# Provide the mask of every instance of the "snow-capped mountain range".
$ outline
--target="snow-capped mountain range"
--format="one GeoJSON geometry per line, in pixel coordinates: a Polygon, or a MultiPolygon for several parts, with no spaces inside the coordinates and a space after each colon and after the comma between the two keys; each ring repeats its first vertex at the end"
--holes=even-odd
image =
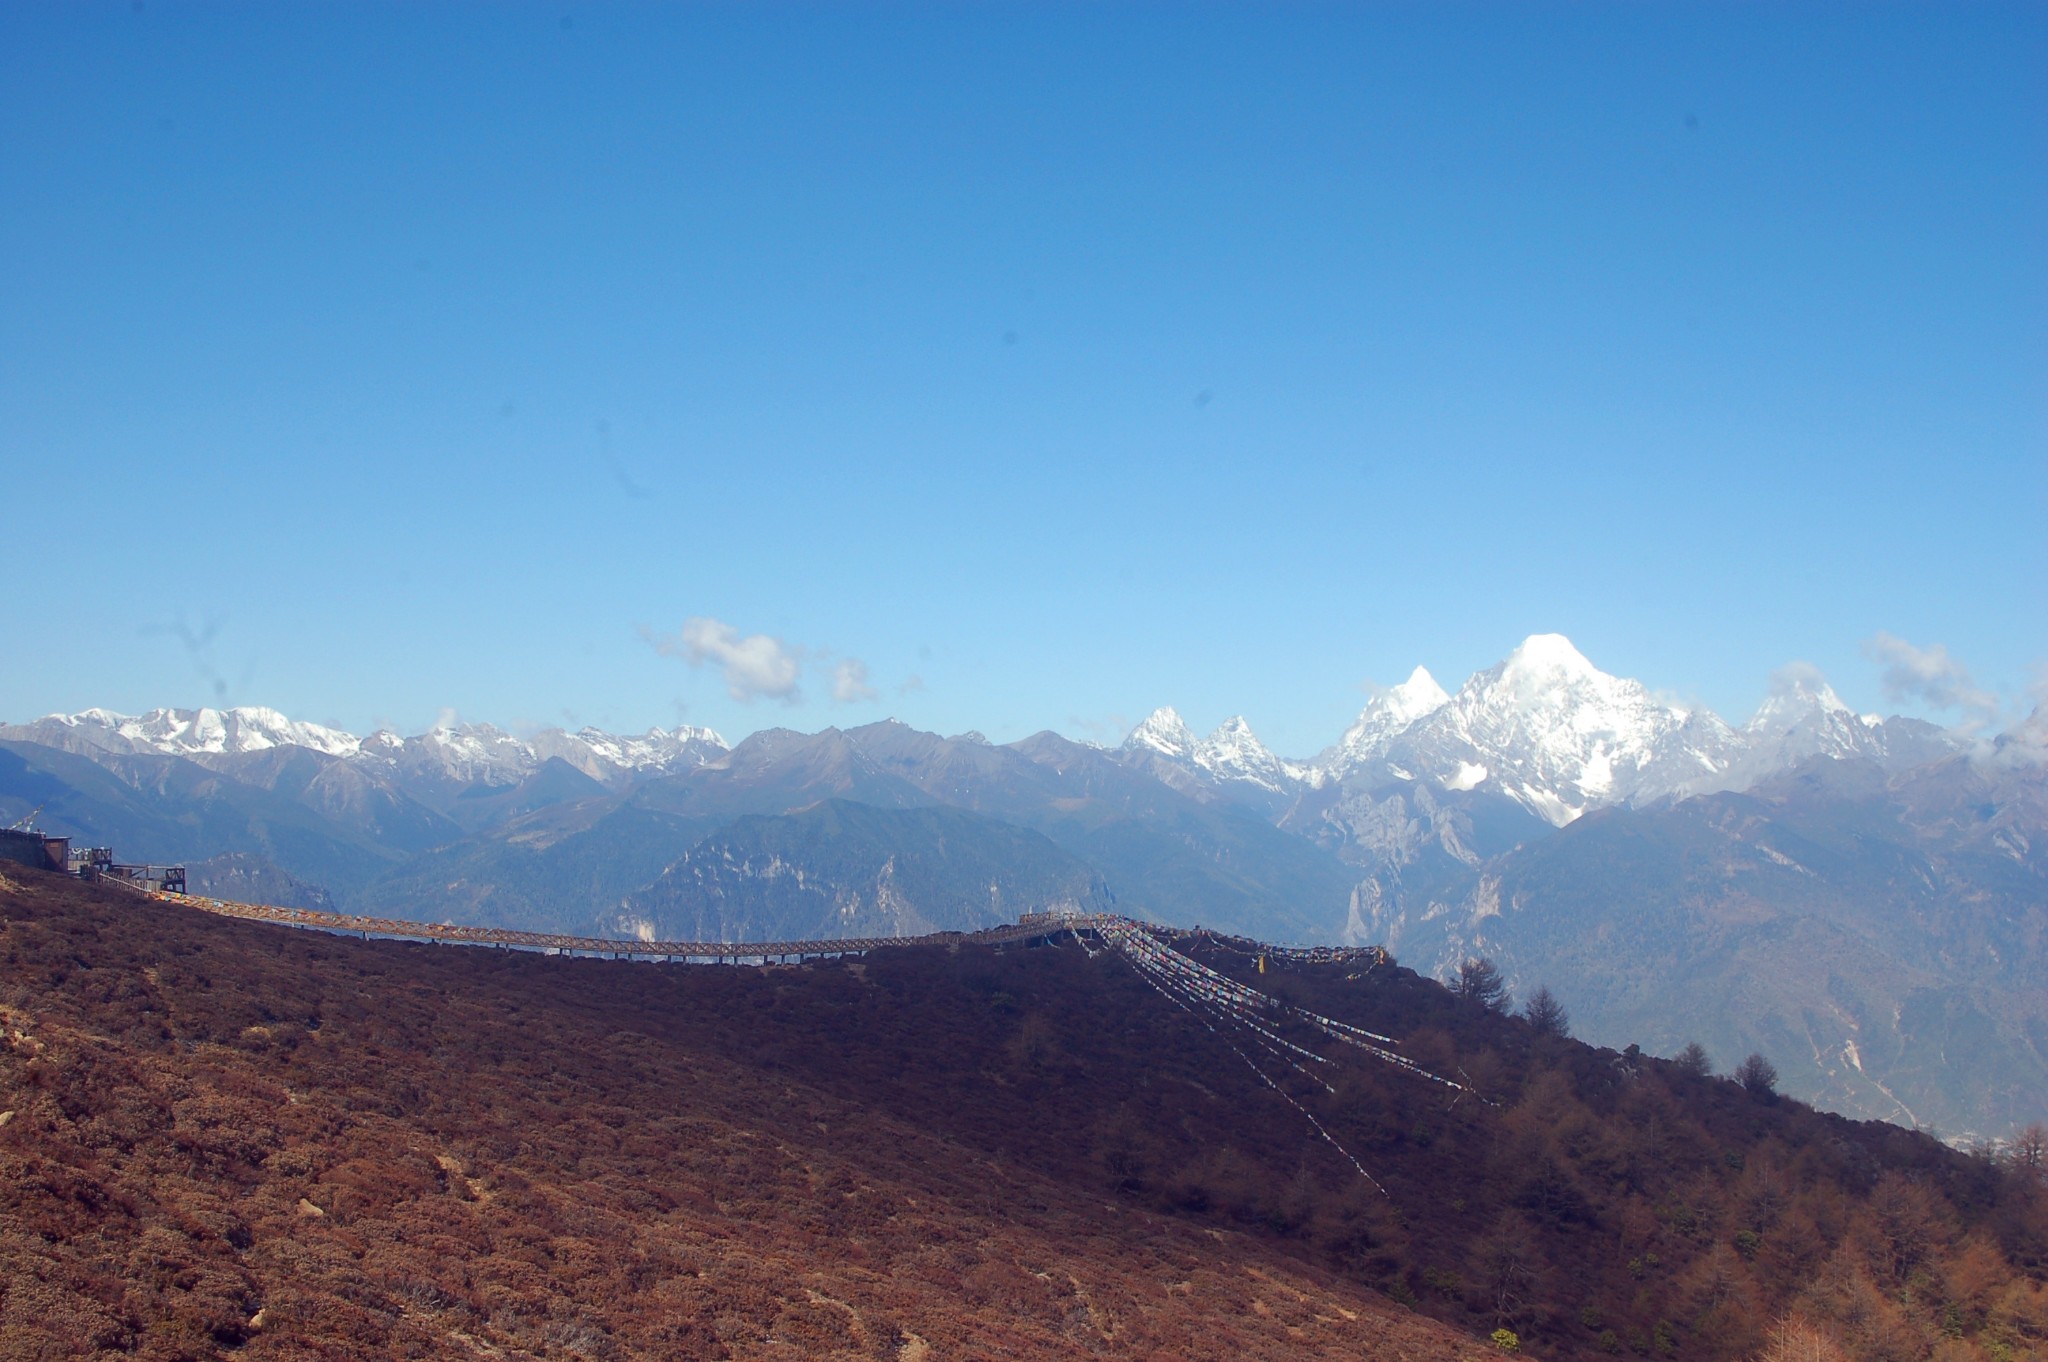
{"type": "Polygon", "coordinates": [[[1290,762],[1267,751],[1240,716],[1228,720],[1207,738],[1196,738],[1173,708],[1160,708],[1133,730],[1117,754],[1129,764],[1177,766],[1187,777],[1223,788],[1236,783],[1279,795],[1334,785],[1369,788],[1419,783],[1447,792],[1492,792],[1503,796],[1556,827],[1594,808],[1747,787],[1766,776],[1815,757],[1868,757],[1889,763],[1927,761],[1955,748],[1945,731],[1917,720],[1857,715],[1810,669],[1787,669],[1753,719],[1737,730],[1711,712],[1659,700],[1643,683],[1601,672],[1561,634],[1532,635],[1499,664],[1474,675],[1454,694],[1447,694],[1425,668],[1418,667],[1405,682],[1377,693],[1338,742],[1310,761],[1290,762]]]}
{"type": "Polygon", "coordinates": [[[83,754],[155,754],[181,756],[209,766],[283,748],[303,748],[360,766],[392,769],[462,785],[513,786],[556,757],[601,784],[612,785],[636,775],[697,767],[726,753],[729,744],[711,729],[687,727],[622,736],[587,727],[575,733],[547,728],[522,739],[488,724],[445,724],[408,738],[384,728],[363,738],[335,728],[293,720],[268,707],[159,709],[134,717],[102,709],[50,715],[25,725],[0,725],[0,740],[31,742],[83,754]]]}
{"type": "MultiPolygon", "coordinates": [[[[1310,760],[1286,760],[1267,749],[1241,715],[1198,737],[1172,707],[1159,708],[1129,733],[1114,757],[1185,791],[1249,799],[1275,813],[1301,793],[1337,786],[1358,791],[1421,785],[1439,792],[1501,795],[1555,827],[1595,808],[1746,787],[1814,757],[1863,757],[1895,766],[1932,760],[1956,748],[1947,732],[1917,720],[1856,714],[1810,668],[1787,668],[1755,715],[1738,730],[1709,711],[1661,700],[1640,682],[1603,673],[1560,634],[1526,638],[1508,657],[1448,694],[1424,667],[1376,694],[1338,741],[1310,760]]],[[[221,766],[273,748],[304,748],[356,766],[452,786],[514,786],[556,758],[606,787],[719,761],[730,746],[710,729],[687,727],[622,736],[591,728],[516,736],[488,724],[445,724],[408,738],[386,729],[362,737],[258,707],[153,710],[135,717],[96,708],[0,728],[0,740],[28,741],[90,755],[155,752],[221,766]]]]}

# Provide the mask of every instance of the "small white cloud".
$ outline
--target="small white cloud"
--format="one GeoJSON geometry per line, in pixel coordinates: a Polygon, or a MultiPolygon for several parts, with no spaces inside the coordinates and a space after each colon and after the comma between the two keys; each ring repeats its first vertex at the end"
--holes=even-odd
{"type": "Polygon", "coordinates": [[[861,659],[849,657],[838,662],[833,668],[833,700],[842,704],[870,702],[878,698],[878,693],[869,683],[869,669],[861,659]]]}
{"type": "Polygon", "coordinates": [[[2007,765],[2048,766],[2048,667],[2043,667],[2029,690],[2028,698],[2032,701],[2032,710],[2015,721],[1991,745],[1992,752],[2007,765]]]}
{"type": "Polygon", "coordinates": [[[1865,655],[1881,665],[1881,684],[1886,698],[1896,703],[1916,701],[1932,709],[1961,711],[1966,728],[1979,729],[1997,722],[2002,708],[1997,696],[1976,686],[1968,670],[1939,643],[1923,649],[1882,631],[1864,644],[1865,655]]]}
{"type": "Polygon", "coordinates": [[[677,657],[693,668],[708,665],[719,668],[731,698],[744,703],[763,697],[794,704],[801,699],[799,680],[802,664],[802,650],[766,633],[742,636],[734,626],[709,617],[691,617],[674,636],[647,635],[650,643],[663,655],[677,657]]]}
{"type": "Polygon", "coordinates": [[[926,691],[926,685],[920,675],[912,674],[895,689],[899,697],[926,691]]]}

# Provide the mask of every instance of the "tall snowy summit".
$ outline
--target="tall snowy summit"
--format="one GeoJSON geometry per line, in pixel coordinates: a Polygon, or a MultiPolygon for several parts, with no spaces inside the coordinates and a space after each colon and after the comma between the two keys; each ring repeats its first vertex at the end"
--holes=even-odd
{"type": "Polygon", "coordinates": [[[1377,691],[1338,743],[1318,757],[1316,765],[1338,777],[1383,757],[1390,742],[1403,731],[1447,703],[1450,698],[1425,667],[1417,666],[1404,683],[1377,691]]]}

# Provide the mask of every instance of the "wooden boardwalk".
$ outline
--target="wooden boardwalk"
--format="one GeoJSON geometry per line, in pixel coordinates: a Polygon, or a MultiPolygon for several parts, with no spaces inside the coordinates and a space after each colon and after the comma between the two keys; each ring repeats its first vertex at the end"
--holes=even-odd
{"type": "Polygon", "coordinates": [[[153,899],[222,916],[367,937],[522,949],[572,955],[692,961],[766,961],[860,954],[883,948],[918,946],[998,946],[1048,938],[1070,931],[1101,934],[1104,928],[1134,928],[1185,944],[1206,939],[1238,952],[1303,963],[1386,962],[1389,958],[1381,947],[1279,946],[1205,930],[1166,927],[1110,914],[1028,914],[1018,922],[973,932],[944,932],[912,936],[736,942],[666,941],[586,937],[447,923],[432,923],[236,902],[154,890],[137,890],[153,899]]]}
{"type": "Polygon", "coordinates": [[[584,937],[445,923],[429,923],[225,901],[198,896],[151,892],[151,898],[223,916],[368,937],[492,946],[591,956],[660,958],[672,960],[755,961],[864,953],[881,948],[926,945],[1003,945],[1048,937],[1071,930],[1094,930],[1099,924],[1099,915],[1046,916],[976,932],[943,932],[919,936],[740,942],[656,941],[584,937]]]}

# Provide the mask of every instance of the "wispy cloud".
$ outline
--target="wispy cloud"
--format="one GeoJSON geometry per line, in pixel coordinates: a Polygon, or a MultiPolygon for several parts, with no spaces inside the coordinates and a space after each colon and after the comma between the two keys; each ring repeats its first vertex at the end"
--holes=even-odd
{"type": "Polygon", "coordinates": [[[1939,643],[1924,648],[1882,631],[1864,644],[1865,655],[1881,666],[1880,681],[1886,698],[1895,703],[1918,703],[1935,710],[1960,712],[1964,729],[1975,731],[1997,724],[2002,707],[1998,696],[1975,685],[1970,672],[1939,643]]]}
{"type": "Polygon", "coordinates": [[[865,662],[858,658],[848,657],[839,661],[833,668],[833,700],[842,704],[869,702],[879,698],[879,693],[869,682],[869,670],[865,662]]]}
{"type": "Polygon", "coordinates": [[[659,653],[678,658],[691,667],[713,666],[720,672],[731,698],[744,703],[763,698],[794,704],[801,702],[800,678],[804,650],[770,634],[742,635],[736,627],[711,617],[690,617],[675,635],[644,634],[659,653]]]}

